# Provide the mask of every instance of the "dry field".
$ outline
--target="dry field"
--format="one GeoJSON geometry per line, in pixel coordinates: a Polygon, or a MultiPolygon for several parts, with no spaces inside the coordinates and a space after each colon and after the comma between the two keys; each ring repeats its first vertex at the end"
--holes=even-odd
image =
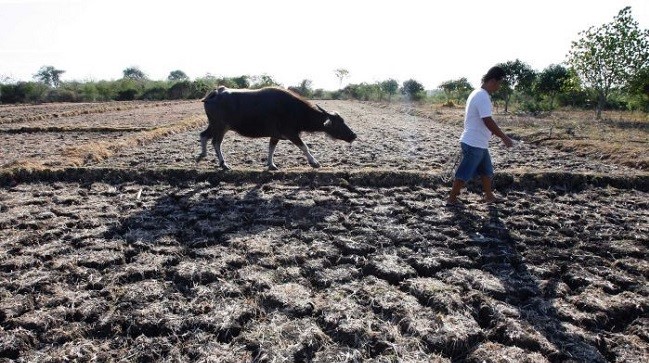
{"type": "MultiPolygon", "coordinates": [[[[492,154],[497,171],[495,183],[505,202],[495,206],[482,205],[476,184],[464,196],[466,208],[448,208],[443,204],[449,187],[442,181],[443,171],[457,149],[463,110],[322,100],[321,106],[339,112],[360,138],[352,147],[317,134],[303,137],[323,167],[313,171],[299,150],[288,142],[280,142],[275,159],[279,172],[264,171],[268,140],[250,140],[228,133],[222,149],[233,171],[217,171],[212,149],[208,161],[195,164],[199,133],[205,125],[201,102],[183,102],[24,106],[0,106],[0,362],[125,361],[300,362],[640,362],[649,361],[649,177],[644,164],[629,157],[606,157],[615,145],[614,135],[596,155],[577,146],[571,150],[566,126],[556,119],[552,137],[543,120],[501,115],[504,126],[527,142],[509,152],[494,143],[492,154]]],[[[633,142],[617,144],[641,161],[649,150],[643,120],[621,125],[619,120],[605,126],[634,136],[633,142]]],[[[580,141],[597,141],[595,136],[579,128],[580,141]]]]}

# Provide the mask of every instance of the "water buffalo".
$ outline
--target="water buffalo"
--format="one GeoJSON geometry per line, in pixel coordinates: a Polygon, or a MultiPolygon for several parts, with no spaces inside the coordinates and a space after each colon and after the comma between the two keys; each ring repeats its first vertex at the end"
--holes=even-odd
{"type": "Polygon", "coordinates": [[[356,135],[345,123],[342,117],[334,112],[328,112],[319,106],[315,106],[289,91],[283,89],[272,87],[263,88],[258,90],[234,90],[222,86],[217,89],[211,91],[202,99],[209,123],[207,128],[200,133],[201,151],[197,158],[197,162],[207,155],[207,141],[211,139],[221,167],[226,170],[230,168],[224,160],[221,150],[221,144],[227,131],[232,130],[243,136],[254,138],[270,137],[267,165],[270,170],[278,169],[273,161],[273,155],[279,140],[289,140],[301,149],[307,158],[310,165],[315,168],[320,166],[300,137],[301,132],[324,132],[332,138],[351,142],[356,139],[356,135]]]}

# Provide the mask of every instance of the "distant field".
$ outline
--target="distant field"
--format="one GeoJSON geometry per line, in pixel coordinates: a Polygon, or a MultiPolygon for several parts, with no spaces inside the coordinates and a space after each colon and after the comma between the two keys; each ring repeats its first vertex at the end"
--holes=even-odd
{"type": "MultiPolygon", "coordinates": [[[[601,120],[596,120],[594,110],[568,110],[564,109],[535,116],[512,113],[505,114],[496,112],[495,118],[503,129],[536,145],[547,146],[573,154],[605,162],[629,166],[644,170],[649,170],[649,114],[640,112],[604,111],[601,120]]],[[[445,121],[454,124],[462,120],[464,109],[460,107],[452,108],[447,108],[435,106],[415,107],[415,112],[426,117],[430,117],[434,120],[445,121]]]]}
{"type": "Polygon", "coordinates": [[[249,140],[228,132],[222,148],[232,171],[217,171],[214,153],[197,165],[198,134],[207,124],[200,101],[157,103],[60,104],[37,106],[0,106],[0,359],[31,361],[88,360],[258,362],[452,362],[561,362],[643,362],[649,360],[649,224],[649,192],[647,119],[640,115],[617,114],[602,122],[594,122],[587,113],[561,111],[542,118],[511,115],[496,116],[505,129],[526,141],[520,147],[506,151],[495,142],[491,150],[497,172],[495,184],[506,202],[492,207],[481,204],[474,184],[465,196],[466,209],[449,209],[443,205],[449,186],[442,181],[444,169],[457,151],[463,109],[337,101],[320,101],[321,106],[339,112],[359,137],[352,147],[319,134],[303,136],[323,168],[311,170],[301,152],[288,142],[279,142],[275,160],[280,172],[264,171],[268,140],[249,140]]]}

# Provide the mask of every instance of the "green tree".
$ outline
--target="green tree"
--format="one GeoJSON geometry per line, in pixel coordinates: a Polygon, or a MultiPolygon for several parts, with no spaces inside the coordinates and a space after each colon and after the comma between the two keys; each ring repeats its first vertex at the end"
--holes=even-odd
{"type": "Polygon", "coordinates": [[[226,82],[222,83],[221,84],[221,85],[225,85],[226,87],[231,88],[229,87],[243,89],[252,87],[251,86],[250,81],[250,77],[246,75],[242,75],[242,76],[226,79],[226,82]],[[228,85],[229,84],[227,83],[235,85],[233,87],[228,85]]]}
{"type": "Polygon", "coordinates": [[[637,108],[642,109],[645,111],[649,111],[649,67],[644,67],[646,68],[641,69],[627,86],[626,89],[631,99],[633,108],[637,108]]]}
{"type": "Polygon", "coordinates": [[[66,71],[57,69],[52,66],[44,66],[34,75],[34,79],[40,82],[55,88],[60,86],[60,78],[61,74],[65,73],[66,71]]]}
{"type": "Polygon", "coordinates": [[[249,87],[257,89],[267,87],[276,87],[281,85],[275,80],[274,80],[272,76],[265,74],[260,75],[262,76],[256,76],[252,77],[253,84],[249,87]]]}
{"type": "Polygon", "coordinates": [[[175,70],[171,72],[170,73],[167,79],[170,81],[189,81],[189,78],[183,71],[179,70],[175,70]]]}
{"type": "Polygon", "coordinates": [[[589,91],[584,88],[580,79],[573,68],[568,68],[568,72],[569,76],[565,83],[562,91],[558,93],[556,98],[559,105],[564,106],[586,108],[594,106],[590,100],[592,97],[589,91]]]}
{"type": "Polygon", "coordinates": [[[342,88],[342,84],[345,78],[346,78],[349,76],[349,72],[348,70],[343,68],[340,68],[333,71],[336,77],[339,81],[339,87],[342,88]]]}
{"type": "Polygon", "coordinates": [[[423,85],[417,81],[413,79],[408,80],[404,81],[402,86],[401,93],[409,100],[419,101],[425,98],[425,90],[423,85]]]}
{"type": "Polygon", "coordinates": [[[295,86],[289,87],[289,91],[290,90],[304,97],[310,98],[313,96],[312,81],[307,79],[303,79],[298,86],[295,86]]]}
{"type": "Polygon", "coordinates": [[[388,79],[380,83],[380,87],[382,91],[388,94],[388,99],[391,100],[392,96],[396,94],[397,94],[399,86],[398,82],[396,80],[392,79],[388,79]]]}
{"type": "Polygon", "coordinates": [[[570,73],[568,69],[561,65],[553,65],[555,64],[549,66],[540,73],[539,74],[536,82],[534,88],[538,94],[546,96],[549,100],[550,109],[554,108],[554,101],[557,95],[565,90],[569,84],[570,80],[570,73]]]}
{"type": "Polygon", "coordinates": [[[138,68],[136,67],[130,67],[123,70],[123,78],[125,79],[140,80],[146,80],[147,78],[146,74],[138,68]]]}
{"type": "Polygon", "coordinates": [[[500,90],[496,93],[496,98],[502,98],[505,102],[505,112],[508,112],[508,108],[512,95],[516,92],[526,94],[531,93],[536,76],[534,70],[527,64],[517,59],[496,65],[505,70],[506,76],[500,90]]]}
{"type": "Polygon", "coordinates": [[[459,79],[446,81],[439,86],[444,92],[448,101],[451,101],[453,99],[460,101],[466,99],[473,88],[471,84],[468,82],[467,78],[464,77],[459,79]]]}
{"type": "Polygon", "coordinates": [[[639,29],[638,23],[633,19],[630,7],[625,7],[614,17],[613,21],[598,27],[592,27],[579,33],[581,39],[573,41],[568,56],[568,64],[573,67],[584,84],[592,88],[597,94],[596,118],[601,119],[602,110],[608,98],[613,90],[625,86],[631,82],[642,68],[649,66],[649,29],[639,29]]]}

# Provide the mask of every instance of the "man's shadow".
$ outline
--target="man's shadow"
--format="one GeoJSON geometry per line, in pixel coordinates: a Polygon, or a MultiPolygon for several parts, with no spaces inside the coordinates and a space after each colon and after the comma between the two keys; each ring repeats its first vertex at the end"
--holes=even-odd
{"type": "MultiPolygon", "coordinates": [[[[459,227],[468,235],[475,246],[479,246],[481,257],[477,267],[498,278],[505,290],[503,296],[494,296],[493,299],[502,301],[516,308],[521,319],[530,325],[550,343],[554,346],[555,351],[549,351],[540,344],[528,339],[526,343],[532,351],[546,351],[551,362],[571,360],[594,362],[603,362],[608,361],[596,347],[582,338],[566,330],[553,302],[557,285],[560,279],[559,275],[542,287],[537,277],[530,270],[521,251],[525,251],[524,241],[512,235],[504,221],[500,218],[502,205],[488,205],[488,219],[481,218],[468,207],[452,208],[455,219],[459,227]]],[[[481,301],[476,308],[475,318],[488,333],[490,340],[507,342],[508,338],[503,335],[506,328],[505,318],[487,301],[481,301]]]]}

